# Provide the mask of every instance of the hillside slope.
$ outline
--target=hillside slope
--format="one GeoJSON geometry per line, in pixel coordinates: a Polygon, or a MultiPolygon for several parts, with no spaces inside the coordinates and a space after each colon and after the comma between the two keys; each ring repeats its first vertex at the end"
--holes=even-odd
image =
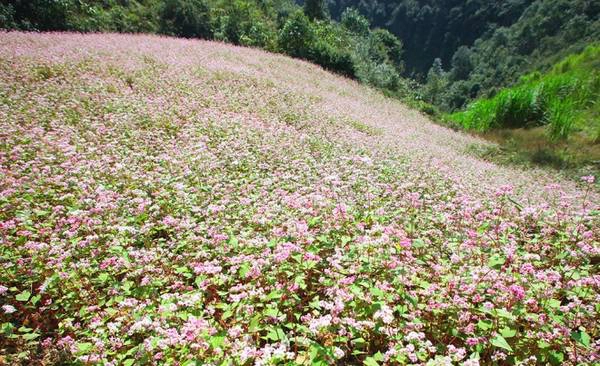
{"type": "Polygon", "coordinates": [[[442,127],[373,90],[304,62],[256,50],[209,42],[153,36],[10,33],[0,33],[0,242],[1,364],[43,362],[135,364],[148,363],[217,364],[400,364],[467,360],[468,366],[505,359],[509,364],[527,359],[564,365],[599,361],[600,340],[597,261],[600,251],[597,194],[589,176],[581,185],[557,179],[543,170],[521,171],[486,163],[466,154],[467,146],[486,142],[442,127]]]}

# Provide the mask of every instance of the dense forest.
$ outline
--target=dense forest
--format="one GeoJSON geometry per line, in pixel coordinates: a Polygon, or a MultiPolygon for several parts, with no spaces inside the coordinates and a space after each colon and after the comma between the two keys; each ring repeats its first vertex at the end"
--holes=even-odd
{"type": "Polygon", "coordinates": [[[425,82],[431,70],[433,79],[426,93],[428,99],[446,110],[462,108],[467,102],[476,97],[493,95],[499,88],[516,82],[520,76],[537,69],[547,69],[565,55],[582,51],[590,42],[600,39],[600,2],[585,0],[568,0],[546,1],[518,0],[495,2],[485,1],[431,0],[368,1],[358,0],[330,0],[330,12],[334,18],[339,17],[347,7],[355,7],[377,27],[388,29],[403,41],[404,47],[405,76],[411,76],[425,82]],[[445,71],[441,86],[438,81],[441,71],[445,71]]]}

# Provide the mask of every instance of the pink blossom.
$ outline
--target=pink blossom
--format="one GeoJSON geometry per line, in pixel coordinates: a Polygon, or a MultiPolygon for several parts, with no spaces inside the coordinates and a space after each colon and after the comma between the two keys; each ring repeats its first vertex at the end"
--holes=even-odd
{"type": "Polygon", "coordinates": [[[514,296],[519,300],[522,300],[525,296],[525,291],[522,286],[516,285],[511,285],[509,288],[509,289],[514,296]]]}
{"type": "Polygon", "coordinates": [[[591,175],[587,175],[589,176],[583,176],[582,175],[581,180],[589,184],[593,184],[595,181],[595,176],[591,175]]]}

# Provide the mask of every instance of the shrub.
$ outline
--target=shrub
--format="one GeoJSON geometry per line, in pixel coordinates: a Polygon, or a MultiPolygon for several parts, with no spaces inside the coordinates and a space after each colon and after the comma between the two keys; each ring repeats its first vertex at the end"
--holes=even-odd
{"type": "Polygon", "coordinates": [[[341,24],[347,29],[351,32],[360,35],[367,35],[369,32],[369,21],[363,16],[354,8],[350,7],[345,10],[344,11],[341,16],[341,24]]]}
{"type": "Polygon", "coordinates": [[[308,58],[310,54],[310,50],[315,41],[315,32],[310,21],[301,11],[297,11],[288,19],[280,33],[279,38],[279,46],[287,54],[295,57],[308,58]]]}
{"type": "Polygon", "coordinates": [[[399,75],[394,68],[394,67],[386,63],[377,64],[372,62],[367,62],[362,64],[360,68],[357,71],[357,75],[361,81],[373,86],[380,88],[394,90],[398,87],[400,79],[399,75]]]}
{"type": "Polygon", "coordinates": [[[403,53],[403,45],[401,40],[397,37],[388,31],[384,29],[377,29],[372,32],[372,37],[377,45],[382,49],[385,55],[385,60],[395,66],[396,70],[400,73],[404,71],[404,64],[402,59],[403,53]]]}
{"type": "Polygon", "coordinates": [[[349,77],[355,77],[355,67],[354,62],[350,53],[335,48],[324,42],[317,42],[317,44],[312,48],[310,56],[311,60],[327,69],[349,77]]]}

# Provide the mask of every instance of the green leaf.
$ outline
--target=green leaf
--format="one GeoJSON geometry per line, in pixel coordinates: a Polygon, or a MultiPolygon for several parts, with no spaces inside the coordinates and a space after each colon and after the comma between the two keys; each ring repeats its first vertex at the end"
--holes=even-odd
{"type": "Polygon", "coordinates": [[[351,342],[356,345],[362,345],[366,344],[366,340],[364,338],[360,337],[359,338],[353,339],[351,342]]]}
{"type": "Polygon", "coordinates": [[[505,264],[506,260],[507,259],[497,254],[493,256],[488,260],[488,266],[495,269],[499,269],[505,264]]]}
{"type": "Polygon", "coordinates": [[[77,346],[78,350],[82,353],[86,353],[92,350],[93,346],[93,344],[91,343],[85,342],[87,343],[78,343],[77,346]]]}
{"type": "Polygon", "coordinates": [[[497,347],[502,348],[511,352],[513,352],[513,350],[504,337],[500,335],[498,335],[493,339],[491,340],[491,344],[497,347]]]}
{"type": "Polygon", "coordinates": [[[372,357],[368,357],[364,360],[363,364],[367,366],[379,366],[379,363],[372,357]]]}
{"type": "Polygon", "coordinates": [[[8,335],[12,333],[14,329],[14,326],[11,324],[13,323],[5,322],[7,323],[3,323],[0,327],[1,332],[6,335],[8,335]]]}
{"type": "Polygon", "coordinates": [[[512,329],[508,327],[505,327],[500,331],[502,336],[505,338],[511,338],[515,336],[517,332],[517,331],[512,329]]]}
{"type": "Polygon", "coordinates": [[[101,273],[98,277],[98,279],[102,282],[106,282],[109,278],[109,274],[107,273],[101,273]]]}
{"type": "Polygon", "coordinates": [[[515,316],[510,312],[503,308],[498,308],[500,309],[496,309],[496,314],[501,317],[512,320],[516,319],[515,318],[515,316]]]}
{"type": "Polygon", "coordinates": [[[269,330],[268,335],[267,333],[266,339],[269,339],[275,341],[281,341],[286,339],[285,333],[283,332],[282,328],[278,327],[269,330]]]}
{"type": "Polygon", "coordinates": [[[231,310],[227,310],[224,312],[223,313],[221,318],[224,320],[228,319],[229,318],[233,315],[233,311],[231,310]]]}
{"type": "Polygon", "coordinates": [[[31,298],[31,302],[34,306],[35,305],[40,301],[41,297],[41,295],[39,294],[34,296],[31,298]]]}
{"type": "Polygon", "coordinates": [[[189,273],[190,271],[188,267],[186,266],[175,267],[175,272],[179,274],[185,273],[189,273]]]}
{"type": "Polygon", "coordinates": [[[306,283],[305,282],[305,275],[303,274],[298,274],[294,279],[294,283],[298,285],[301,289],[306,289],[307,287],[306,283]]]}
{"type": "Polygon", "coordinates": [[[270,308],[266,308],[263,312],[264,315],[268,317],[272,317],[274,318],[278,316],[279,315],[279,311],[277,308],[273,308],[269,307],[270,308]]]}
{"type": "Polygon", "coordinates": [[[22,338],[29,341],[29,340],[33,340],[39,337],[41,335],[38,333],[28,333],[23,335],[22,338]]]}
{"type": "Polygon", "coordinates": [[[237,247],[239,243],[238,239],[235,236],[231,235],[228,241],[228,244],[234,247],[237,247]]]}
{"type": "Polygon", "coordinates": [[[562,365],[563,363],[564,358],[564,354],[560,352],[556,351],[550,351],[549,354],[549,360],[552,365],[562,365]]]}
{"type": "Polygon", "coordinates": [[[588,347],[590,346],[591,337],[584,331],[575,331],[571,333],[571,338],[578,342],[587,348],[588,347]]]}
{"type": "Polygon", "coordinates": [[[547,303],[549,307],[553,308],[557,308],[560,307],[561,303],[559,300],[554,299],[550,299],[547,303]]]}
{"type": "Polygon", "coordinates": [[[135,359],[127,359],[123,361],[123,366],[131,366],[135,363],[135,359]]]}
{"type": "Polygon", "coordinates": [[[370,293],[377,298],[383,298],[385,297],[385,293],[382,290],[375,286],[374,286],[370,288],[370,293]]]}
{"type": "Polygon", "coordinates": [[[541,340],[537,342],[538,347],[541,349],[545,349],[550,347],[550,344],[544,341],[541,341],[541,340]]]}
{"type": "Polygon", "coordinates": [[[244,263],[240,266],[239,270],[239,274],[240,278],[245,278],[247,273],[250,271],[250,264],[248,263],[244,263]]]}
{"type": "Polygon", "coordinates": [[[488,330],[492,328],[492,321],[488,320],[480,320],[477,325],[479,329],[484,330],[488,330]]]}
{"type": "Polygon", "coordinates": [[[28,301],[31,295],[31,292],[26,290],[16,295],[16,300],[21,302],[25,302],[28,301]]]}
{"type": "Polygon", "coordinates": [[[282,298],[280,297],[284,294],[282,292],[277,290],[274,290],[270,292],[267,297],[268,300],[272,300],[282,298]]]}
{"type": "Polygon", "coordinates": [[[250,322],[248,329],[249,332],[254,332],[260,329],[259,327],[260,319],[260,315],[258,314],[254,316],[250,322]]]}
{"type": "Polygon", "coordinates": [[[225,338],[226,337],[222,334],[214,336],[213,335],[210,339],[210,344],[214,349],[219,348],[223,345],[225,338]]]}

